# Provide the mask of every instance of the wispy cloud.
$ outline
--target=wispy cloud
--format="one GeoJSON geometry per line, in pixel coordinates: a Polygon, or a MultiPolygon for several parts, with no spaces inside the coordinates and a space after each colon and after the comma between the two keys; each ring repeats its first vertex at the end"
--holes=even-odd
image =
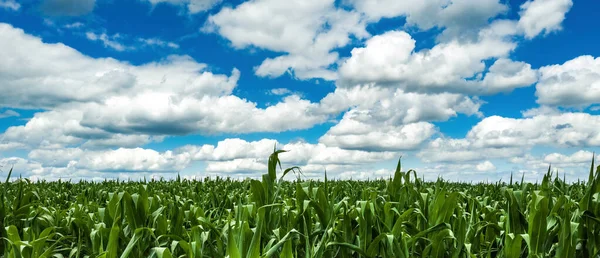
{"type": "Polygon", "coordinates": [[[105,47],[111,48],[115,50],[120,52],[125,51],[132,51],[150,47],[154,48],[158,47],[163,48],[179,49],[179,45],[173,42],[167,41],[162,40],[157,38],[138,38],[135,40],[130,36],[119,34],[108,35],[106,32],[101,33],[87,32],[86,35],[87,39],[94,41],[99,41],[103,43],[105,47]]]}
{"type": "Polygon", "coordinates": [[[12,11],[17,11],[20,9],[21,5],[13,0],[0,0],[0,8],[14,10],[12,11]]]}
{"type": "Polygon", "coordinates": [[[64,28],[71,29],[76,29],[81,28],[85,26],[83,23],[79,22],[76,22],[72,23],[64,25],[64,28]]]}
{"type": "Polygon", "coordinates": [[[110,36],[105,33],[98,34],[91,32],[87,32],[86,35],[87,38],[92,41],[99,41],[103,43],[105,47],[108,47],[120,52],[126,50],[131,48],[126,46],[117,41],[120,37],[119,34],[115,34],[111,36],[110,36]]]}
{"type": "Polygon", "coordinates": [[[19,113],[13,110],[5,110],[5,111],[0,113],[0,119],[4,118],[13,117],[19,117],[20,115],[19,113]]]}
{"type": "Polygon", "coordinates": [[[292,92],[289,89],[285,88],[275,88],[270,91],[271,94],[280,96],[282,95],[286,95],[292,92]]]}
{"type": "Polygon", "coordinates": [[[175,43],[161,40],[156,38],[139,38],[138,41],[142,43],[146,46],[150,46],[155,47],[155,46],[162,47],[167,47],[175,49],[179,48],[179,45],[175,43]]]}

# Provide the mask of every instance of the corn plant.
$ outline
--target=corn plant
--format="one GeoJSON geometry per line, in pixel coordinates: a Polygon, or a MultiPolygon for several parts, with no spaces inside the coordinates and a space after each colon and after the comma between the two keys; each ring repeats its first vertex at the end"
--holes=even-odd
{"type": "Polygon", "coordinates": [[[297,167],[282,169],[279,156],[284,150],[275,150],[268,160],[268,171],[259,179],[234,180],[227,178],[192,180],[178,178],[174,180],[79,182],[63,181],[34,183],[25,179],[11,180],[11,169],[0,191],[0,257],[220,257],[243,258],[266,257],[454,257],[600,257],[600,167],[595,168],[593,159],[587,181],[568,184],[549,169],[540,184],[515,181],[474,184],[446,181],[440,178],[433,183],[419,179],[415,170],[403,171],[399,161],[393,176],[387,179],[361,181],[351,180],[329,180],[325,172],[323,181],[303,179],[301,170],[297,167]],[[295,180],[283,180],[286,175],[296,175],[295,180]]]}

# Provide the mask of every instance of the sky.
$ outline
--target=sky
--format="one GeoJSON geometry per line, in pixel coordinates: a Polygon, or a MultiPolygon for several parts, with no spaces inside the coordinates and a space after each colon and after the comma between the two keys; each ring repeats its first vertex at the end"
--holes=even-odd
{"type": "Polygon", "coordinates": [[[408,1],[386,0],[235,0],[0,0],[0,177],[13,168],[14,174],[34,180],[84,180],[160,178],[203,178],[207,177],[256,178],[267,172],[266,161],[275,148],[289,151],[280,155],[283,167],[300,166],[305,178],[324,178],[355,179],[389,178],[401,157],[403,170],[414,169],[419,176],[432,181],[439,177],[457,182],[508,180],[511,175],[530,181],[538,181],[549,168],[571,181],[587,178],[592,158],[600,145],[600,19],[600,4],[592,0],[428,0],[408,1]]]}

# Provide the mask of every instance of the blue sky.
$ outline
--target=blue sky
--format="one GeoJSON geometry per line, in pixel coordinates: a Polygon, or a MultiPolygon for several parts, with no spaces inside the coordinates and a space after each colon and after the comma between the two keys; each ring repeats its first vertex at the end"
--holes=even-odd
{"type": "Polygon", "coordinates": [[[174,177],[177,173],[189,178],[211,176],[256,177],[265,172],[267,158],[274,146],[291,151],[281,156],[284,166],[299,165],[308,177],[321,178],[327,169],[329,177],[363,179],[389,176],[400,156],[405,167],[414,169],[425,178],[471,181],[508,179],[511,173],[525,176],[527,180],[537,180],[550,165],[571,180],[586,178],[592,156],[600,144],[600,35],[593,30],[600,25],[596,18],[600,5],[590,0],[481,0],[369,1],[347,0],[263,0],[241,1],[209,0],[0,0],[0,153],[3,174],[10,167],[27,178],[52,180],[64,178],[94,180],[108,178],[174,177]]]}

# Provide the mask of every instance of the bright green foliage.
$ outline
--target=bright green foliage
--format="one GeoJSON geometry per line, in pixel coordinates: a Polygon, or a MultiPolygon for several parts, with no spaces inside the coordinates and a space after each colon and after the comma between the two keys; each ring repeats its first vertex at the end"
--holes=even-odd
{"type": "Polygon", "coordinates": [[[402,172],[400,161],[393,177],[388,180],[354,181],[329,181],[326,175],[323,182],[301,180],[301,170],[296,167],[282,170],[278,155],[285,151],[275,151],[268,160],[268,170],[261,180],[238,181],[220,178],[191,181],[179,178],[173,181],[127,182],[112,181],[96,182],[31,182],[25,179],[3,182],[0,191],[0,257],[228,257],[234,258],[273,257],[289,258],[356,257],[600,257],[600,170],[592,164],[588,182],[568,184],[548,171],[540,184],[517,182],[486,184],[451,183],[438,179],[435,183],[419,180],[415,171],[402,172]],[[282,180],[287,173],[297,175],[295,182],[282,180]]]}

